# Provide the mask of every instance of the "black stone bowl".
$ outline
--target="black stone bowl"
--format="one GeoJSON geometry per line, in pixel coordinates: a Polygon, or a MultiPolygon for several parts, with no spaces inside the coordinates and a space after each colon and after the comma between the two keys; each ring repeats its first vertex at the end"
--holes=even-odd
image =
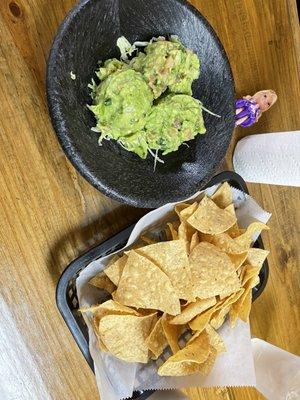
{"type": "Polygon", "coordinates": [[[229,63],[224,50],[212,28],[199,12],[183,0],[83,0],[67,16],[61,26],[54,41],[48,61],[47,78],[47,95],[51,119],[61,145],[68,157],[79,172],[95,187],[105,194],[119,201],[139,207],[154,208],[168,202],[178,201],[191,195],[201,188],[211,177],[224,157],[230,141],[234,126],[234,83],[229,63]],[[123,35],[131,42],[138,40],[148,40],[153,36],[177,34],[183,44],[196,52],[201,61],[201,69],[200,78],[193,83],[194,96],[202,101],[205,107],[222,116],[220,119],[205,113],[204,119],[207,132],[188,142],[188,146],[182,145],[179,150],[164,157],[165,164],[158,164],[154,173],[153,169],[154,161],[150,155],[146,161],[125,150],[116,141],[104,141],[102,146],[97,145],[98,134],[90,130],[95,124],[95,119],[86,106],[91,100],[88,87],[99,61],[120,56],[116,44],[117,38],[123,35]],[[76,80],[71,80],[71,71],[76,75],[76,80]]]}

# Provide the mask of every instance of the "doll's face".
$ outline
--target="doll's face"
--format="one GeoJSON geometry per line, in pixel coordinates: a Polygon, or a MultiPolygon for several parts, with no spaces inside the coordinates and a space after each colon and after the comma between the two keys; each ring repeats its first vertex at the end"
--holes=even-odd
{"type": "Polygon", "coordinates": [[[253,97],[253,98],[257,103],[258,104],[260,109],[262,112],[266,111],[276,102],[277,98],[277,97],[276,93],[272,90],[264,90],[256,93],[253,97]]]}

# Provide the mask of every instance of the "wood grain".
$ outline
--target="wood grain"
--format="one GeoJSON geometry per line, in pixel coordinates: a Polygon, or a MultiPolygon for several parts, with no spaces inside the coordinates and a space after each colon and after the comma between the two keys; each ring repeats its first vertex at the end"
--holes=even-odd
{"type": "MultiPolygon", "coordinates": [[[[36,400],[87,399],[98,398],[94,377],[55,307],[55,287],[59,276],[69,262],[92,245],[102,241],[140,217],[144,211],[121,205],[103,196],[81,178],[66,159],[58,144],[48,117],[44,88],[46,60],[56,29],[76,0],[1,0],[0,5],[0,219],[0,311],[1,315],[0,336],[0,397],[5,399],[36,400]]],[[[232,151],[237,140],[246,134],[300,129],[299,103],[300,99],[299,77],[300,61],[298,24],[295,0],[218,0],[212,1],[194,0],[193,3],[211,23],[225,47],[233,70],[238,95],[251,94],[259,89],[272,88],[279,94],[279,101],[255,126],[247,130],[237,129],[225,163],[230,167],[232,151]]],[[[274,214],[270,223],[271,233],[264,235],[265,246],[271,250],[269,283],[263,295],[253,306],[251,321],[253,335],[264,339],[293,353],[300,354],[298,335],[300,324],[299,318],[300,290],[299,259],[300,189],[265,185],[249,185],[251,194],[267,209],[274,214]]],[[[221,389],[193,389],[186,391],[191,399],[227,399],[250,400],[263,398],[254,388],[225,388],[221,389]]]]}

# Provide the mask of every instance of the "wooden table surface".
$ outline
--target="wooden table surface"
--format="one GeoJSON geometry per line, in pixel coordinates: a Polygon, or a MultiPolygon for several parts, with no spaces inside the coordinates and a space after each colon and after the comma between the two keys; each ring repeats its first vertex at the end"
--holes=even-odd
{"type": "MultiPolygon", "coordinates": [[[[49,120],[45,96],[45,71],[47,55],[56,29],[76,0],[0,0],[0,221],[0,292],[0,400],[95,399],[97,395],[94,377],[57,310],[55,303],[55,289],[59,276],[68,263],[89,247],[104,240],[142,216],[144,211],[119,204],[100,194],[77,173],[63,154],[49,120]]],[[[253,127],[247,130],[236,130],[226,161],[230,169],[232,149],[238,138],[251,133],[294,130],[300,129],[299,46],[299,28],[295,0],[193,0],[194,4],[210,22],[219,36],[228,54],[235,78],[237,95],[253,94],[256,90],[272,88],[279,94],[278,103],[253,127]]],[[[271,250],[269,282],[263,295],[255,302],[251,315],[252,334],[296,354],[300,353],[299,329],[300,281],[300,234],[300,190],[296,188],[250,184],[250,192],[264,208],[274,213],[269,225],[272,231],[264,235],[265,247],[271,250]]],[[[226,388],[222,389],[193,389],[187,391],[191,399],[231,399],[244,400],[264,398],[253,388],[226,388]]]]}

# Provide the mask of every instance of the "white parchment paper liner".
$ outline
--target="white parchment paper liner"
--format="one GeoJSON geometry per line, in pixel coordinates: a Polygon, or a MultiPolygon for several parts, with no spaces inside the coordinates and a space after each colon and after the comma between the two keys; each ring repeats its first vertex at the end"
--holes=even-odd
{"type": "MultiPolygon", "coordinates": [[[[129,363],[122,361],[109,354],[100,351],[90,322],[87,316],[84,317],[89,329],[89,349],[94,362],[96,379],[101,399],[110,400],[118,400],[132,396],[133,390],[162,389],[180,388],[197,386],[202,387],[227,386],[255,386],[256,382],[251,345],[250,329],[249,324],[239,321],[234,329],[230,329],[226,321],[219,331],[226,345],[227,352],[218,356],[215,364],[210,374],[205,377],[199,374],[185,377],[161,377],[156,373],[159,364],[164,360],[152,361],[147,364],[129,363]]],[[[113,255],[122,252],[138,240],[141,233],[152,230],[169,220],[173,213],[175,203],[170,203],[150,212],[140,219],[133,230],[125,247],[110,255],[96,260],[89,264],[81,273],[76,282],[77,291],[80,307],[95,304],[105,300],[101,291],[88,285],[88,281],[99,272],[104,269],[113,255]]],[[[266,223],[271,215],[260,207],[251,197],[232,187],[232,191],[238,222],[241,227],[247,227],[254,219],[266,223]]],[[[212,195],[219,185],[217,185],[205,190],[206,194],[212,195]]],[[[191,201],[201,196],[201,191],[185,201],[191,201]]]]}

